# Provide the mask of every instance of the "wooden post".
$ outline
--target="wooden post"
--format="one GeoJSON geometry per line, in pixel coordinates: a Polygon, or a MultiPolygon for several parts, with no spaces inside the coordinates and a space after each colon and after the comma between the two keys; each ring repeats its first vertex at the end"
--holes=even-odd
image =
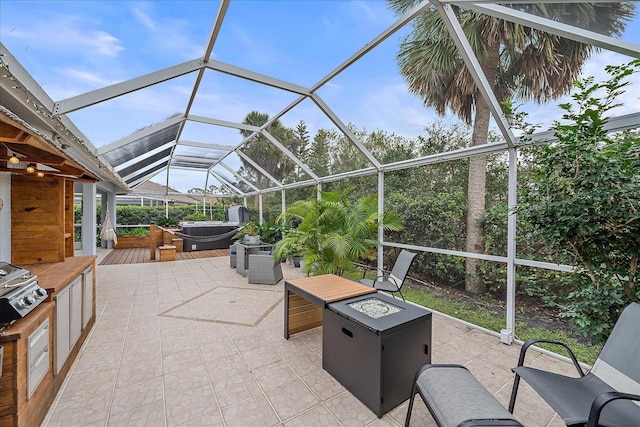
{"type": "Polygon", "coordinates": [[[155,261],[156,257],[156,227],[154,222],[151,222],[150,227],[150,259],[155,261]]]}

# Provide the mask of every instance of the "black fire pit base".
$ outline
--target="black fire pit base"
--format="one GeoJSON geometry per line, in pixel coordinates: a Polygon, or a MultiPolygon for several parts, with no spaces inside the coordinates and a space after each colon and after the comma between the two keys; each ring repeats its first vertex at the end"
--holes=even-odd
{"type": "Polygon", "coordinates": [[[406,400],[410,397],[414,376],[420,366],[431,362],[431,314],[428,310],[379,293],[349,299],[330,304],[324,311],[323,328],[323,368],[335,378],[380,418],[386,413],[406,400]],[[387,302],[393,306],[395,313],[375,319],[357,311],[348,304],[366,300],[376,298],[372,303],[387,302]]]}

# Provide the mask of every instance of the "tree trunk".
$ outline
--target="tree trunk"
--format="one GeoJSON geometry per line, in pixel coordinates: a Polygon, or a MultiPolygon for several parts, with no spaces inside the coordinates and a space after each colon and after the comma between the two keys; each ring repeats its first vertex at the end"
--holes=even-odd
{"type": "MultiPolygon", "coordinates": [[[[469,162],[469,168],[467,198],[467,230],[466,251],[473,253],[484,253],[484,230],[482,222],[485,213],[486,175],[486,168],[487,162],[486,155],[470,157],[469,162]]],[[[475,111],[474,124],[471,145],[475,146],[487,143],[491,113],[489,107],[478,91],[475,100],[475,111]]],[[[482,261],[480,259],[466,258],[465,263],[466,276],[465,285],[465,291],[470,294],[475,295],[487,293],[487,288],[482,276],[480,269],[482,261]]],[[[499,64],[499,46],[496,44],[481,63],[483,71],[489,83],[494,85],[499,64]]]]}
{"type": "MultiPolygon", "coordinates": [[[[486,155],[470,157],[469,164],[467,203],[467,228],[466,251],[474,253],[484,253],[484,230],[482,222],[485,211],[486,163],[486,155]]],[[[486,293],[487,289],[480,271],[481,259],[465,258],[466,275],[465,292],[475,295],[486,293]]],[[[477,99],[476,104],[476,114],[474,120],[474,128],[472,138],[472,145],[477,145],[485,143],[487,139],[490,116],[490,111],[483,99],[477,99]]]]}

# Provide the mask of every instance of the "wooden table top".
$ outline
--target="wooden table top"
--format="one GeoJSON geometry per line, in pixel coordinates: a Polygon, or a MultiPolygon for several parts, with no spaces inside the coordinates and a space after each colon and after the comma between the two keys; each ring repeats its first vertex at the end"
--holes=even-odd
{"type": "Polygon", "coordinates": [[[325,275],[315,276],[289,280],[285,283],[304,291],[322,300],[326,303],[329,303],[345,299],[376,292],[376,289],[348,279],[332,274],[325,275]]]}

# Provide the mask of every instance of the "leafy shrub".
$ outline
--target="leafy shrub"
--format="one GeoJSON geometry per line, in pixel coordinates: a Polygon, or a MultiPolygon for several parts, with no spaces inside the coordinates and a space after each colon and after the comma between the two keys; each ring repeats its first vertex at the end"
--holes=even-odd
{"type": "Polygon", "coordinates": [[[130,236],[143,238],[149,236],[151,231],[147,228],[141,227],[137,227],[132,229],[128,228],[117,228],[116,233],[120,236],[130,236]]]}
{"type": "Polygon", "coordinates": [[[201,212],[197,211],[189,214],[184,218],[184,221],[206,221],[209,219],[206,215],[201,212]]]}

